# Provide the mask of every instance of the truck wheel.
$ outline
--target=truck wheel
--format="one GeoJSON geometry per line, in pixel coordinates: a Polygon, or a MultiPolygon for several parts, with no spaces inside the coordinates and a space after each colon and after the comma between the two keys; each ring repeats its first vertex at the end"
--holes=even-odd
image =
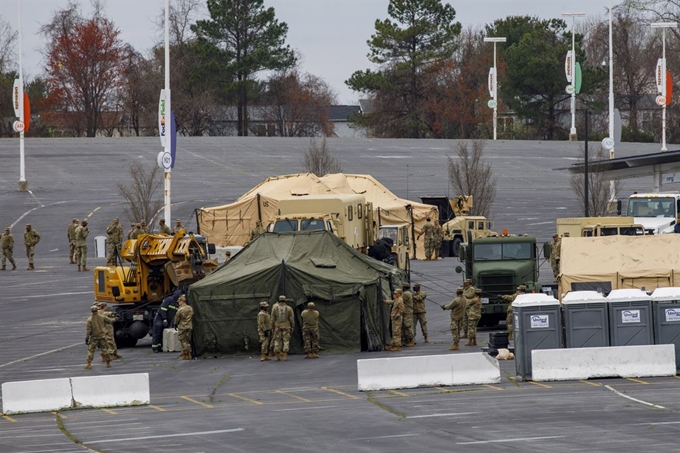
{"type": "Polygon", "coordinates": [[[453,256],[458,258],[459,254],[462,241],[460,237],[455,237],[453,243],[453,256]]]}

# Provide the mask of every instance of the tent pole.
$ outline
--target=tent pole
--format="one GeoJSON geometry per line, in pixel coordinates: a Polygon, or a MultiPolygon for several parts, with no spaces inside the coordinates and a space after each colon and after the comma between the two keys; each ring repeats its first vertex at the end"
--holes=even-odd
{"type": "Polygon", "coordinates": [[[406,207],[409,211],[410,215],[412,240],[413,246],[413,259],[417,259],[416,249],[417,250],[415,231],[415,226],[414,222],[412,206],[411,205],[407,205],[406,207]]]}
{"type": "Polygon", "coordinates": [[[261,205],[261,198],[260,193],[257,193],[257,201],[258,215],[258,219],[261,223],[262,222],[261,205]]]}

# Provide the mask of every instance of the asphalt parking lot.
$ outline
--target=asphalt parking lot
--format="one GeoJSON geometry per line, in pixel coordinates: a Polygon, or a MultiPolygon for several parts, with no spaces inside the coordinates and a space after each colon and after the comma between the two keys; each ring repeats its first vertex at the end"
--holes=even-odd
{"type": "MultiPolygon", "coordinates": [[[[357,391],[356,359],[449,353],[448,315],[435,305],[448,302],[462,278],[453,271],[457,259],[413,263],[414,278],[429,294],[428,316],[432,342],[394,353],[383,352],[329,355],[310,361],[294,355],[288,363],[259,362],[257,355],[180,362],[175,353],[152,354],[147,339],[134,348],[121,350],[123,357],[108,370],[97,361],[91,371],[83,370],[85,325],[93,295],[93,277],[68,265],[66,228],[72,217],[89,218],[91,235],[101,235],[113,217],[124,215],[117,185],[129,181],[127,166],[138,159],[153,165],[160,146],[157,138],[136,139],[26,140],[26,169],[30,192],[18,193],[18,139],[0,141],[0,222],[14,230],[18,270],[0,272],[0,382],[102,374],[150,373],[151,406],[0,416],[0,452],[215,452],[292,451],[373,452],[378,451],[665,452],[680,451],[676,438],[680,429],[678,379],[674,377],[646,379],[609,379],[547,383],[520,382],[515,379],[514,361],[501,362],[501,384],[369,392],[357,391]],[[24,223],[31,223],[43,238],[36,250],[36,271],[27,271],[20,239],[24,223]]],[[[172,175],[173,217],[189,219],[194,208],[229,203],[270,175],[301,172],[302,154],[309,143],[303,139],[246,138],[179,138],[178,164],[172,175]]],[[[528,232],[549,241],[556,217],[579,214],[579,205],[568,185],[568,174],[552,170],[576,162],[579,144],[530,142],[487,142],[486,152],[499,184],[492,217],[497,226],[518,233],[528,232]]],[[[454,155],[454,141],[345,139],[328,141],[347,173],[370,173],[399,196],[416,200],[422,195],[453,195],[446,179],[446,155],[454,155]]],[[[617,152],[622,156],[659,150],[657,145],[624,144],[617,152]]],[[[651,180],[625,181],[625,191],[650,190],[651,180]]],[[[90,267],[105,263],[90,250],[90,267]]],[[[480,335],[481,346],[491,330],[483,329],[480,335]]],[[[468,347],[459,353],[478,351],[480,347],[468,347]]],[[[543,275],[550,275],[549,266],[543,265],[543,275]]]]}

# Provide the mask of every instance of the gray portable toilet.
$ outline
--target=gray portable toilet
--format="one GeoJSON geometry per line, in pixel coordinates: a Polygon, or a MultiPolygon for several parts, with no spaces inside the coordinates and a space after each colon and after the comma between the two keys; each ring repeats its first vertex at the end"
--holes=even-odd
{"type": "Polygon", "coordinates": [[[676,368],[676,372],[680,373],[680,287],[667,287],[665,288],[657,288],[652,295],[652,304],[654,316],[654,344],[675,344],[676,368]]]}
{"type": "Polygon", "coordinates": [[[573,291],[568,293],[562,298],[563,318],[565,329],[565,348],[593,347],[605,347],[610,345],[608,317],[608,308],[607,299],[601,294],[596,291],[573,291]]]}
{"type": "Polygon", "coordinates": [[[651,298],[644,290],[630,288],[632,289],[613,289],[607,297],[609,313],[610,346],[643,345],[654,344],[653,335],[653,322],[651,298]]]}
{"type": "Polygon", "coordinates": [[[521,380],[530,380],[532,372],[531,363],[531,351],[535,349],[558,349],[562,347],[561,320],[561,311],[559,302],[554,297],[541,293],[519,294],[512,304],[513,311],[515,338],[515,353],[516,375],[521,380]]]}

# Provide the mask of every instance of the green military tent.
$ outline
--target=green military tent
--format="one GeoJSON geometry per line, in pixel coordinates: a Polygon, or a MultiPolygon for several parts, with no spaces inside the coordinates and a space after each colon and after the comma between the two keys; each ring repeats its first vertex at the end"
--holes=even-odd
{"type": "Polygon", "coordinates": [[[280,295],[285,295],[294,311],[296,324],[291,340],[291,353],[303,352],[300,315],[308,301],[314,301],[320,314],[321,349],[325,352],[355,352],[363,350],[381,350],[390,339],[389,320],[390,306],[381,302],[391,297],[392,290],[402,285],[406,278],[403,271],[357,252],[333,234],[325,231],[280,233],[267,233],[259,237],[216,271],[190,286],[188,294],[189,303],[195,311],[193,339],[197,355],[204,357],[239,354],[259,354],[260,346],[256,322],[260,302],[266,299],[272,307],[280,295]]]}

